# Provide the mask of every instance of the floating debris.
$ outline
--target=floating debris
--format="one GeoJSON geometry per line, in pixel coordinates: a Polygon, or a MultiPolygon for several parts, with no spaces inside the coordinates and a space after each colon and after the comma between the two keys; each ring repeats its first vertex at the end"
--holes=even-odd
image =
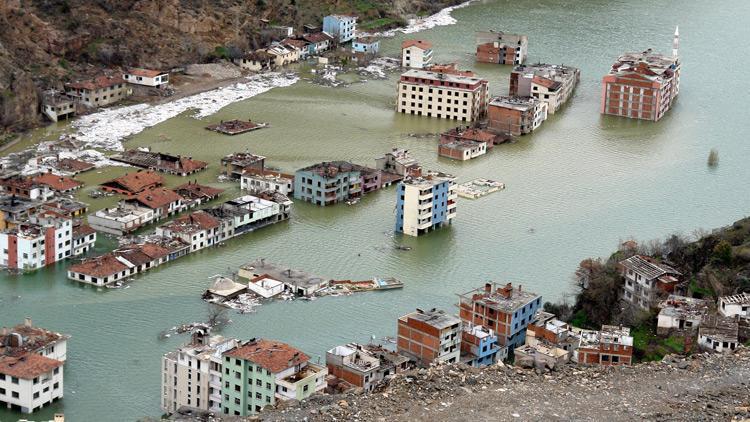
{"type": "Polygon", "coordinates": [[[719,155],[717,150],[715,149],[711,149],[709,154],[707,163],[709,167],[715,167],[718,165],[719,159],[719,155]]]}
{"type": "Polygon", "coordinates": [[[504,183],[482,178],[478,178],[468,182],[458,185],[457,190],[458,195],[465,198],[476,199],[497,191],[505,189],[505,185],[504,183]]]}
{"type": "Polygon", "coordinates": [[[206,126],[206,129],[227,135],[236,135],[268,127],[268,123],[255,123],[250,120],[246,121],[243,121],[235,119],[236,120],[222,121],[218,124],[214,124],[206,126]]]}

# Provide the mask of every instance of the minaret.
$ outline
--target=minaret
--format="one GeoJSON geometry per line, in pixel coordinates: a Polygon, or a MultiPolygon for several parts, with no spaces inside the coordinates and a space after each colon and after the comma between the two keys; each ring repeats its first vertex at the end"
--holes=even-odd
{"type": "Polygon", "coordinates": [[[679,28],[680,27],[676,26],[673,43],[673,49],[672,53],[674,58],[678,58],[679,40],[679,28]]]}

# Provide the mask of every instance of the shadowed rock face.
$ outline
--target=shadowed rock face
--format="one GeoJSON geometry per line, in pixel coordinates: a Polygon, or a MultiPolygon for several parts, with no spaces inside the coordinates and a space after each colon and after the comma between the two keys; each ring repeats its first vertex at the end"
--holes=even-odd
{"type": "Polygon", "coordinates": [[[385,18],[386,25],[396,26],[403,22],[405,14],[428,14],[461,1],[457,0],[257,0],[48,0],[0,0],[0,118],[0,132],[6,129],[25,129],[41,122],[38,100],[43,89],[62,88],[63,82],[93,74],[102,69],[132,66],[166,68],[215,59],[223,55],[234,55],[251,48],[261,47],[271,39],[271,33],[262,27],[261,19],[298,28],[307,23],[320,23],[324,15],[332,12],[357,14],[363,23],[385,18]]]}

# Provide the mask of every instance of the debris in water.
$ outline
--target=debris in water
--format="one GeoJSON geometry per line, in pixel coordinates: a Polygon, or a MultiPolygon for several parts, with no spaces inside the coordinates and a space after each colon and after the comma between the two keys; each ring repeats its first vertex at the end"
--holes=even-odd
{"type": "Polygon", "coordinates": [[[718,151],[715,149],[711,149],[709,154],[707,163],[709,167],[716,167],[718,164],[719,158],[718,151]]]}

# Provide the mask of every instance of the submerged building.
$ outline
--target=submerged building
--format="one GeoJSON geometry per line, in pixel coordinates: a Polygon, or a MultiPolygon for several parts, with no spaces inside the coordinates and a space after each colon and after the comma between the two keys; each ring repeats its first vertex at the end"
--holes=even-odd
{"type": "Polygon", "coordinates": [[[639,53],[627,53],[620,56],[612,66],[608,74],[603,77],[602,85],[601,113],[610,115],[654,121],[660,120],[670,108],[679,92],[680,74],[681,63],[678,56],[679,38],[679,32],[676,28],[674,39],[672,56],[656,53],[649,49],[639,53]]]}
{"type": "Polygon", "coordinates": [[[553,114],[559,110],[566,101],[572,96],[574,89],[580,78],[580,70],[570,66],[546,64],[539,63],[534,65],[520,65],[515,67],[510,76],[509,96],[531,97],[547,103],[547,114],[553,114]]]}
{"type": "Polygon", "coordinates": [[[447,174],[434,172],[428,172],[422,177],[408,177],[398,184],[397,194],[395,231],[412,236],[419,236],[446,224],[450,224],[456,215],[456,202],[458,196],[456,190],[455,177],[447,174]]]}
{"type": "Polygon", "coordinates": [[[487,63],[493,63],[509,65],[517,65],[522,64],[525,60],[527,55],[528,37],[525,35],[506,33],[501,31],[491,31],[487,32],[478,32],[476,35],[477,44],[476,53],[476,58],[478,62],[487,63]]]}
{"type": "Polygon", "coordinates": [[[402,74],[398,83],[396,112],[407,114],[456,120],[467,122],[475,122],[485,115],[489,94],[489,84],[487,80],[472,76],[467,76],[423,70],[410,70],[402,74]]]}

